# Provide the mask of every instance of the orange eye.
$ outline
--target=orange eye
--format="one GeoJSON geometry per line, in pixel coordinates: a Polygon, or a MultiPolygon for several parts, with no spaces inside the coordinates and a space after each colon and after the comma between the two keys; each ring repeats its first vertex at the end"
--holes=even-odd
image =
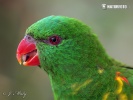
{"type": "Polygon", "coordinates": [[[55,35],[55,36],[48,37],[50,38],[48,39],[49,43],[53,45],[57,45],[61,42],[61,38],[59,36],[55,35]]]}

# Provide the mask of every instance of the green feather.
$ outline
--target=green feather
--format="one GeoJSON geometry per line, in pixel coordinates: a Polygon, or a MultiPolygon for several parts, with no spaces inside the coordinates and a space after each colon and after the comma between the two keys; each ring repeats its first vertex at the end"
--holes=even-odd
{"type": "Polygon", "coordinates": [[[40,20],[32,25],[27,29],[26,34],[28,34],[32,36],[37,42],[36,44],[38,53],[39,53],[40,64],[41,68],[42,68],[48,73],[51,83],[54,94],[55,100],[121,100],[133,100],[133,72],[132,68],[127,68],[123,66],[127,66],[126,65],[122,63],[115,60],[109,56],[108,55],[96,36],[87,25],[76,19],[63,16],[50,16],[40,20]],[[54,36],[52,35],[57,35],[61,37],[61,42],[57,45],[51,45],[41,41],[46,40],[51,36],[54,36]],[[116,79],[116,72],[120,72],[121,74],[120,78],[121,77],[125,77],[129,80],[129,84],[125,82],[125,81],[121,79],[119,83],[116,79]],[[120,82],[122,82],[122,89],[120,93],[116,93],[119,87],[120,82]]]}

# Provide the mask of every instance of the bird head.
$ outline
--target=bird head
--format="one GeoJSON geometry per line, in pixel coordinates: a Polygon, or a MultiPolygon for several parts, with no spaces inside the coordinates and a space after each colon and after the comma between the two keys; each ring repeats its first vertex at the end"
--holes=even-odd
{"type": "Polygon", "coordinates": [[[97,49],[102,51],[96,36],[91,31],[89,27],[78,20],[77,19],[61,16],[49,16],[47,17],[42,19],[31,25],[26,31],[26,33],[24,37],[19,44],[17,49],[17,53],[16,55],[19,62],[21,65],[21,61],[25,66],[38,66],[43,67],[43,69],[47,72],[52,71],[57,69],[61,71],[67,71],[73,70],[80,66],[88,66],[88,63],[95,59],[98,53],[97,49]]]}

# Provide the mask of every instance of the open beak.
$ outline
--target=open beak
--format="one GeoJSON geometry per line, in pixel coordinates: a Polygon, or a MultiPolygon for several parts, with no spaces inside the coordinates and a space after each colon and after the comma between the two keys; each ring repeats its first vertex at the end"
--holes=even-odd
{"type": "Polygon", "coordinates": [[[24,65],[25,66],[39,66],[40,64],[40,62],[38,56],[38,52],[37,51],[35,42],[31,42],[29,41],[24,37],[19,44],[17,50],[16,56],[19,63],[24,65]]]}

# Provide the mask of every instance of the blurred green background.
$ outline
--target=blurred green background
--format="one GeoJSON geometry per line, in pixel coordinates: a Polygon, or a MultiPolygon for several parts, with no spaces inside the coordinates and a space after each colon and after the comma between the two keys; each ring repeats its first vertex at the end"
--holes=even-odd
{"type": "Polygon", "coordinates": [[[76,18],[82,21],[91,27],[92,29],[97,35],[109,54],[113,57],[129,65],[133,65],[133,8],[133,1],[129,0],[72,0],[0,0],[0,100],[53,100],[53,96],[49,80],[47,75],[44,71],[37,67],[24,67],[21,65],[19,65],[16,59],[16,51],[18,44],[23,37],[25,32],[26,28],[33,23],[42,18],[51,15],[62,15],[76,18]],[[129,7],[126,9],[115,9],[117,10],[111,9],[103,10],[101,4],[125,4],[129,7]],[[26,96],[24,97],[23,93],[26,93],[26,96]]]}

